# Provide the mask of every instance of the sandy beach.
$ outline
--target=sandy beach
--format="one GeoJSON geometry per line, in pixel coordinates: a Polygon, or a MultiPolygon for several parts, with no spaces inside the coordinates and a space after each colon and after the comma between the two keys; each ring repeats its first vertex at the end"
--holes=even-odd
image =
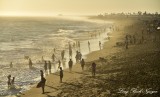
{"type": "MultiPolygon", "coordinates": [[[[35,86],[31,89],[21,94],[20,97],[115,97],[120,96],[124,97],[129,96],[133,96],[158,97],[160,87],[158,86],[160,81],[160,75],[158,70],[160,66],[158,60],[160,50],[159,47],[160,35],[159,31],[148,35],[146,30],[146,26],[143,25],[143,21],[136,18],[125,18],[121,19],[114,20],[114,26],[118,29],[114,29],[110,35],[110,40],[104,43],[102,50],[95,51],[88,54],[85,60],[86,64],[84,72],[83,72],[79,63],[73,66],[72,73],[67,69],[64,70],[64,76],[63,81],[64,82],[60,83],[59,76],[59,72],[51,74],[45,77],[47,80],[45,88],[45,94],[42,94],[41,88],[36,88],[35,86]],[[117,42],[124,43],[126,35],[132,35],[136,34],[136,44],[130,43],[127,50],[124,45],[117,45],[116,46],[117,42]],[[91,72],[91,65],[93,61],[97,64],[96,77],[92,77],[91,72]],[[141,29],[143,26],[145,39],[143,42],[141,42],[141,29]],[[133,93],[132,88],[137,89],[143,89],[143,91],[139,91],[139,93],[133,93]],[[146,92],[150,87],[154,92],[150,93],[146,92]],[[151,36],[157,36],[156,41],[151,38],[151,36]],[[99,56],[100,57],[104,58],[105,62],[103,60],[99,60],[99,56]],[[125,91],[120,90],[122,87],[125,91]],[[124,92],[129,91],[131,92],[124,92]]],[[[150,19],[146,19],[147,21],[151,21],[150,19]]]]}

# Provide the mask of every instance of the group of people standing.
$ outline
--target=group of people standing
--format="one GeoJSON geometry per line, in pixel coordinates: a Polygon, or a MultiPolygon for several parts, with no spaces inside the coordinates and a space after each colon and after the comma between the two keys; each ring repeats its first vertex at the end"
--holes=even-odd
{"type": "Polygon", "coordinates": [[[13,85],[14,87],[14,83],[15,77],[13,77],[11,81],[11,75],[9,75],[7,76],[8,80],[7,85],[8,83],[8,89],[12,88],[13,85]]]}

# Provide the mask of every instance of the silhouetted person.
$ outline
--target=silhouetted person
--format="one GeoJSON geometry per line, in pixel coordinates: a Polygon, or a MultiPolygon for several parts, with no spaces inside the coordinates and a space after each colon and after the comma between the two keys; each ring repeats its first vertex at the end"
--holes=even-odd
{"type": "Polygon", "coordinates": [[[84,70],[84,68],[85,62],[83,58],[80,63],[81,63],[82,70],[84,70]]]}
{"type": "Polygon", "coordinates": [[[68,61],[69,69],[71,71],[72,71],[73,61],[70,59],[69,63],[68,61]]]}
{"type": "Polygon", "coordinates": [[[76,54],[75,59],[76,57],[76,62],[80,61],[79,60],[79,53],[80,52],[76,51],[76,54]]]}
{"type": "Polygon", "coordinates": [[[63,71],[61,66],[60,68],[60,84],[62,82],[63,76],[63,71]]]}
{"type": "Polygon", "coordinates": [[[99,47],[101,51],[101,41],[99,41],[99,47]]]}
{"type": "Polygon", "coordinates": [[[80,62],[82,57],[82,56],[81,52],[78,52],[79,60],[80,62]]]}
{"type": "Polygon", "coordinates": [[[51,67],[52,69],[51,63],[49,60],[48,63],[49,72],[51,75],[51,67]]]}
{"type": "Polygon", "coordinates": [[[126,35],[125,44],[125,48],[128,49],[128,35],[126,35]]]}
{"type": "Polygon", "coordinates": [[[92,66],[92,76],[94,76],[95,78],[96,70],[96,65],[93,61],[92,66]]]}
{"type": "Polygon", "coordinates": [[[52,62],[56,61],[55,60],[55,55],[53,53],[52,58],[52,62]]]}
{"type": "Polygon", "coordinates": [[[88,45],[89,51],[90,53],[90,42],[88,40],[88,45]]]}
{"type": "Polygon", "coordinates": [[[46,74],[47,72],[47,63],[48,62],[44,61],[44,68],[46,74]]]}
{"type": "Polygon", "coordinates": [[[46,93],[44,91],[46,79],[45,80],[43,72],[44,71],[40,70],[41,76],[41,81],[37,84],[37,88],[42,87],[42,94],[46,93]]]}
{"type": "Polygon", "coordinates": [[[72,48],[70,42],[69,45],[69,58],[72,58],[72,48]]]}
{"type": "Polygon", "coordinates": [[[61,66],[61,61],[59,59],[58,64],[58,70],[61,66]]]}
{"type": "Polygon", "coordinates": [[[10,64],[10,68],[13,68],[13,65],[11,61],[10,64]]]}
{"type": "Polygon", "coordinates": [[[61,53],[62,61],[64,58],[65,50],[64,52],[64,49],[61,53]]]}
{"type": "Polygon", "coordinates": [[[76,46],[76,43],[73,43],[73,48],[77,47],[76,46]]]}
{"type": "Polygon", "coordinates": [[[11,85],[14,85],[15,77],[13,77],[13,79],[11,81],[11,85]]]}
{"type": "Polygon", "coordinates": [[[80,52],[80,41],[78,41],[78,46],[80,52]]]}
{"type": "Polygon", "coordinates": [[[32,66],[32,61],[29,57],[29,67],[31,70],[32,66]]]}
{"type": "Polygon", "coordinates": [[[7,76],[8,80],[7,82],[8,86],[8,90],[10,88],[11,84],[11,75],[9,75],[7,76]]]}

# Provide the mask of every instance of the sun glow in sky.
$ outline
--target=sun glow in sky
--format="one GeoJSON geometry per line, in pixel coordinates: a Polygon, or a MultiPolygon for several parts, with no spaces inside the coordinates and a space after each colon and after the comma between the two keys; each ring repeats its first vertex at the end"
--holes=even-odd
{"type": "Polygon", "coordinates": [[[0,0],[0,15],[7,15],[20,16],[24,15],[29,16],[50,16],[59,14],[70,15],[86,15],[103,13],[120,12],[135,12],[139,11],[156,12],[160,12],[160,0],[0,0]]]}

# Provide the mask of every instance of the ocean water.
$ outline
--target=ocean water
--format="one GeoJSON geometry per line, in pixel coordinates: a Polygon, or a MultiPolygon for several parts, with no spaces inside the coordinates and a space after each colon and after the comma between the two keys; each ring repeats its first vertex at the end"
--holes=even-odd
{"type": "MultiPolygon", "coordinates": [[[[80,41],[81,45],[81,49],[80,51],[85,59],[85,55],[91,52],[99,49],[98,44],[99,40],[103,44],[107,36],[107,34],[105,34],[110,32],[110,27],[113,25],[110,23],[104,23],[104,21],[100,22],[95,22],[85,19],[73,19],[61,18],[53,17],[55,18],[47,17],[10,17],[0,17],[0,88],[0,96],[3,95],[3,96],[12,95],[28,90],[30,86],[39,81],[39,70],[43,69],[44,62],[41,62],[42,55],[45,60],[51,60],[51,57],[53,53],[55,53],[56,57],[56,62],[52,63],[53,67],[51,72],[55,72],[57,67],[57,61],[62,58],[60,58],[60,52],[65,49],[65,63],[69,60],[68,53],[68,43],[72,43],[70,44],[76,43],[76,41],[80,41]],[[15,76],[15,81],[16,89],[10,90],[7,89],[7,77],[10,73],[14,78],[15,76]],[[23,57],[28,56],[32,59],[33,65],[34,69],[29,69],[28,62],[29,61],[23,57]],[[91,45],[91,51],[88,50],[88,41],[90,41],[91,45]],[[13,64],[13,68],[8,67],[11,61],[13,64]],[[54,52],[54,48],[56,49],[56,52],[54,52]]],[[[77,48],[73,48],[73,59],[75,63],[75,54],[76,50],[80,50],[77,48]]],[[[67,64],[66,66],[63,66],[63,68],[67,68],[67,64]]]]}

